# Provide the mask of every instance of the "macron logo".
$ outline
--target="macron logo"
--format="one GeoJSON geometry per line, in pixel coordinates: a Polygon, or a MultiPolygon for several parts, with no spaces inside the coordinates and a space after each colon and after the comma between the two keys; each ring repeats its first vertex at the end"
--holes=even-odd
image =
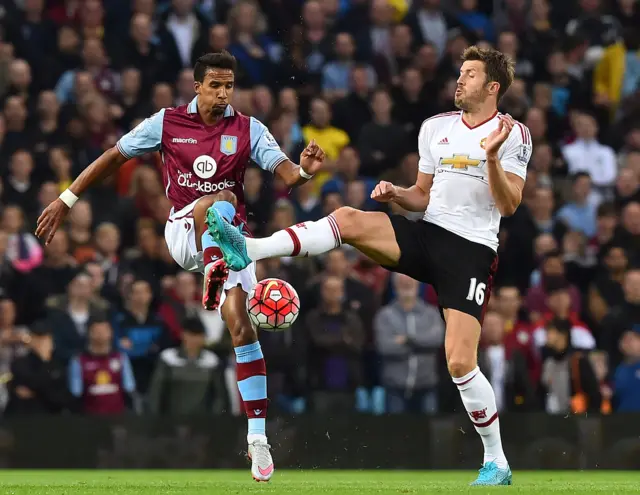
{"type": "Polygon", "coordinates": [[[196,139],[190,138],[173,138],[172,141],[173,143],[184,144],[198,144],[198,142],[196,139]]]}

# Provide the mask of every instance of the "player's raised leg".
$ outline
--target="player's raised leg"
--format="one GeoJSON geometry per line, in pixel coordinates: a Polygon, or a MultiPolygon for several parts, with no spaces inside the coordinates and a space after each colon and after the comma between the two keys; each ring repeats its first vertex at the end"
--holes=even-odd
{"type": "Polygon", "coordinates": [[[266,365],[256,333],[251,324],[246,311],[246,304],[247,294],[241,285],[227,290],[221,308],[221,314],[230,331],[235,352],[237,365],[236,369],[238,386],[248,420],[248,454],[252,462],[251,472],[256,481],[269,481],[274,471],[274,466],[266,434],[267,394],[266,365]]]}
{"type": "Polygon", "coordinates": [[[454,309],[445,309],[446,324],[445,349],[449,372],[460,393],[463,404],[476,430],[481,437],[484,448],[484,461],[478,477],[471,485],[511,485],[511,472],[502,447],[498,414],[494,392],[489,381],[480,370],[477,363],[477,351],[480,338],[481,326],[478,320],[473,316],[454,309]]]}
{"type": "Polygon", "coordinates": [[[196,246],[199,252],[203,252],[204,274],[203,297],[202,302],[205,309],[210,310],[217,309],[220,299],[220,290],[228,276],[228,270],[220,249],[209,232],[206,225],[207,211],[214,207],[226,221],[231,222],[235,216],[236,196],[229,191],[222,191],[216,194],[204,196],[196,202],[193,212],[196,235],[196,246]]]}
{"type": "Polygon", "coordinates": [[[344,243],[355,247],[379,264],[386,266],[395,266],[400,258],[400,251],[390,219],[386,214],[379,212],[365,212],[348,207],[343,207],[328,216],[317,221],[300,223],[275,233],[271,237],[257,239],[245,238],[238,229],[229,223],[215,210],[209,210],[210,216],[208,222],[210,230],[221,248],[226,262],[230,269],[238,271],[249,265],[253,261],[272,257],[295,256],[315,256],[334,249],[344,243]]]}

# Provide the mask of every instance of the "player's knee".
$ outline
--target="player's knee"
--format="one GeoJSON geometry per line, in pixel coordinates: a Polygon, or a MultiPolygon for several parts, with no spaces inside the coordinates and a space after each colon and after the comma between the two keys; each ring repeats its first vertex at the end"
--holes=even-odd
{"type": "Polygon", "coordinates": [[[196,209],[200,210],[205,211],[216,202],[221,201],[226,201],[230,203],[235,207],[237,207],[237,199],[234,193],[228,190],[224,190],[215,194],[203,196],[196,204],[196,209]]]}
{"type": "Polygon", "coordinates": [[[474,369],[475,369],[477,365],[477,359],[473,356],[461,356],[454,354],[448,358],[447,362],[448,370],[451,376],[455,378],[463,377],[474,369]]]}
{"type": "Polygon", "coordinates": [[[226,201],[232,204],[236,209],[237,205],[237,199],[236,195],[232,192],[228,190],[223,190],[213,195],[214,202],[221,201],[226,201]]]}
{"type": "Polygon", "coordinates": [[[340,234],[343,242],[357,239],[362,228],[362,221],[360,217],[364,213],[359,210],[349,207],[341,207],[334,212],[333,215],[337,222],[340,230],[340,234]]]}
{"type": "Polygon", "coordinates": [[[257,340],[257,335],[255,331],[248,320],[246,321],[244,319],[233,322],[235,323],[228,325],[232,340],[233,346],[237,347],[250,344],[257,340]]]}

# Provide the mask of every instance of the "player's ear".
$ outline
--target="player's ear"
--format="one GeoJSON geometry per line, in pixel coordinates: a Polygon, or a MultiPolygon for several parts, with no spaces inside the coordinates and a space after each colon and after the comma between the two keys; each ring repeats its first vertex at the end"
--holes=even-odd
{"type": "Polygon", "coordinates": [[[491,94],[498,94],[500,88],[500,84],[499,83],[495,81],[492,81],[488,83],[488,88],[491,94]]]}
{"type": "Polygon", "coordinates": [[[194,90],[197,95],[199,95],[201,91],[202,83],[198,81],[195,81],[194,84],[194,90]]]}

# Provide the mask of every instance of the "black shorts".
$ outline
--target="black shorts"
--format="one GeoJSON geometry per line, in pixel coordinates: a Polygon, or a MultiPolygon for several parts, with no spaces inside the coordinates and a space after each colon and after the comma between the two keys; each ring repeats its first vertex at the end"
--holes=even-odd
{"type": "Polygon", "coordinates": [[[498,264],[498,255],[489,247],[466,239],[432,223],[421,220],[416,222],[399,215],[392,215],[390,218],[401,253],[399,263],[395,266],[385,266],[388,270],[405,274],[419,281],[433,285],[438,297],[438,303],[441,309],[454,309],[473,316],[481,323],[490,297],[493,281],[498,264]]]}

